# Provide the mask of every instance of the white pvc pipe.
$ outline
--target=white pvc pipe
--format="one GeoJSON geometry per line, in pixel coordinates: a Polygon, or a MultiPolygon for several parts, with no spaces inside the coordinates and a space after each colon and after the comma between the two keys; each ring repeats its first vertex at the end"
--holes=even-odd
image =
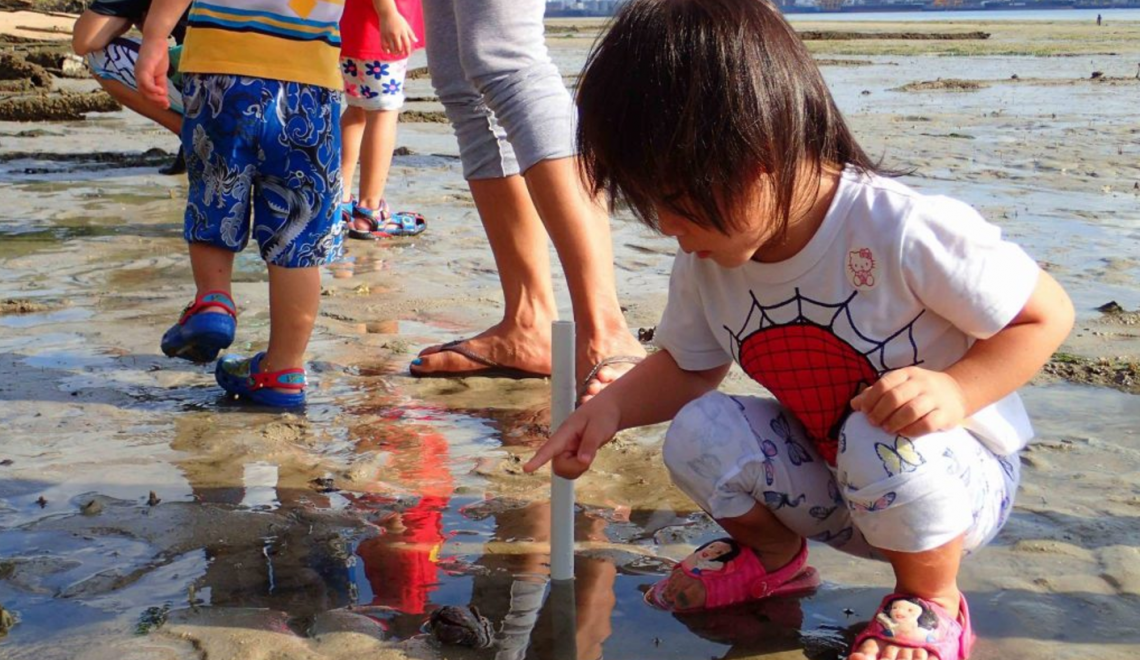
{"type": "MultiPolygon", "coordinates": [[[[575,498],[573,481],[553,476],[551,488],[551,578],[556,581],[570,580],[574,579],[574,514],[575,498]]],[[[571,321],[555,321],[553,325],[552,342],[553,365],[551,383],[552,394],[551,425],[552,433],[573,413],[577,390],[575,379],[575,324],[571,321]]]]}

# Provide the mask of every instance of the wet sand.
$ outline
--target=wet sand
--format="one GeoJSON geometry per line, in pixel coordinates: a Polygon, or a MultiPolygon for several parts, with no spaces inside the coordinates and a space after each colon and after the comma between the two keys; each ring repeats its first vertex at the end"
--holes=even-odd
{"type": "MultiPolygon", "coordinates": [[[[253,410],[220,399],[209,369],[166,359],[156,345],[192,290],[180,232],[185,180],[154,174],[155,160],[176,148],[172,137],[128,113],[90,114],[86,122],[0,123],[0,493],[0,602],[18,621],[0,643],[0,657],[24,660],[183,659],[494,658],[495,652],[436,647],[419,630],[433,607],[473,603],[498,626],[546,571],[547,479],[523,475],[519,466],[544,433],[545,382],[412,380],[405,365],[420,347],[477,331],[495,321],[500,298],[493,263],[459,169],[454,141],[446,124],[405,123],[388,195],[394,206],[424,212],[430,229],[417,239],[349,245],[348,260],[327,270],[320,318],[310,349],[311,403],[302,415],[253,410]]],[[[1048,373],[1024,391],[1040,437],[1024,455],[1024,486],[1011,522],[993,545],[967,561],[962,575],[980,635],[974,658],[1131,658],[1140,650],[1140,447],[1135,379],[1140,225],[1133,74],[1140,26],[1114,26],[1120,40],[1104,45],[1104,32],[1071,38],[1078,27],[962,25],[1027,52],[1064,37],[1077,56],[940,55],[958,41],[907,43],[905,52],[883,53],[876,41],[818,42],[829,83],[867,148],[895,166],[916,169],[907,182],[967,199],[1023,244],[1072,293],[1081,319],[1048,373]],[[941,78],[984,82],[967,91],[898,88],[941,78]],[[1109,85],[1088,80],[1095,69],[1121,82],[1109,85]],[[1124,313],[1095,311],[1113,299],[1124,313]]],[[[891,584],[889,569],[815,546],[812,554],[827,583],[817,594],[703,617],[675,617],[646,608],[639,591],[716,530],[669,482],[659,457],[660,427],[623,434],[578,484],[576,609],[552,596],[535,616],[530,657],[559,657],[560,624],[575,611],[579,657],[634,658],[836,658],[891,584]]],[[[673,245],[618,216],[614,224],[621,297],[633,329],[653,327],[663,307],[673,245]]],[[[241,312],[237,352],[263,348],[268,330],[264,269],[253,253],[238,258],[234,292],[241,312]]],[[[552,52],[565,74],[578,71],[590,38],[551,38],[552,52]]],[[[428,80],[409,82],[410,111],[439,112],[428,80]]],[[[729,390],[758,391],[734,370],[729,390]]],[[[56,82],[77,92],[90,89],[90,81],[56,82]]],[[[857,28],[902,32],[897,24],[857,28]]]]}

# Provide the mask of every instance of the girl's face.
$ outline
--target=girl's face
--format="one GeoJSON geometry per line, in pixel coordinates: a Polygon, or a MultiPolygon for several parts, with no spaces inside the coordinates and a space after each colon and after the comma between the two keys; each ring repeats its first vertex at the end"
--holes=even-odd
{"type": "Polygon", "coordinates": [[[917,621],[922,612],[921,607],[914,603],[903,600],[899,600],[892,604],[890,611],[890,618],[894,621],[898,622],[911,621],[917,621]]]}
{"type": "Polygon", "coordinates": [[[699,225],[686,218],[659,205],[656,209],[658,216],[660,230],[665,235],[676,239],[681,249],[702,259],[708,259],[725,268],[734,268],[749,262],[766,241],[769,232],[763,223],[753,218],[737,222],[735,227],[727,235],[711,227],[699,225]]]}

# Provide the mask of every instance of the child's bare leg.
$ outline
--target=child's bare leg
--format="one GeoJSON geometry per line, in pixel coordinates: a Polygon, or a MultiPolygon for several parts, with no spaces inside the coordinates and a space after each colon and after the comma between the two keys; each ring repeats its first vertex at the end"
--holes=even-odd
{"type": "Polygon", "coordinates": [[[105,91],[121,104],[140,115],[152,120],[159,124],[176,135],[180,134],[183,117],[176,112],[162,108],[147,100],[137,91],[118,81],[95,76],[96,80],[105,91]]]}
{"type": "Polygon", "coordinates": [[[291,268],[269,265],[270,323],[270,333],[269,346],[260,366],[262,373],[302,367],[305,353],[318,313],[320,294],[320,273],[318,267],[291,268]]]}
{"type": "MultiPolygon", "coordinates": [[[[766,507],[758,503],[744,516],[715,519],[734,540],[753,549],[766,571],[773,572],[785,566],[798,554],[803,542],[803,538],[791,531],[766,507]]],[[[673,571],[669,576],[665,594],[679,609],[699,608],[704,606],[706,595],[704,585],[698,580],[687,575],[682,571],[673,571]]]]}
{"type": "MultiPolygon", "coordinates": [[[[192,269],[198,297],[210,291],[222,291],[230,295],[231,288],[234,253],[227,249],[204,243],[189,243],[189,250],[192,269]]],[[[202,309],[199,313],[230,313],[225,308],[218,306],[209,306],[202,309]]]]}
{"type": "MultiPolygon", "coordinates": [[[[895,593],[913,595],[938,604],[953,618],[959,616],[960,594],[957,584],[957,576],[963,551],[964,534],[941,547],[918,553],[905,553],[881,549],[879,550],[891,563],[896,576],[895,593]]],[[[924,650],[892,645],[873,639],[867,639],[849,655],[849,660],[877,660],[882,657],[898,660],[926,660],[929,654],[924,650]]]]}
{"type": "Polygon", "coordinates": [[[383,198],[395,147],[399,111],[394,110],[367,111],[366,121],[361,149],[361,168],[360,201],[362,207],[369,209],[378,209],[383,198]]]}
{"type": "Polygon", "coordinates": [[[355,172],[361,153],[362,141],[366,126],[366,112],[361,108],[349,105],[341,117],[342,144],[341,159],[342,178],[344,182],[342,196],[342,202],[351,201],[355,172]]]}

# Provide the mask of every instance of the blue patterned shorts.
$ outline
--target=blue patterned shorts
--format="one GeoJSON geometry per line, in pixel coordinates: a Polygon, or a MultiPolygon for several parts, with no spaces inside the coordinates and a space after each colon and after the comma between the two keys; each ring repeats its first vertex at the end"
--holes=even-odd
{"type": "Polygon", "coordinates": [[[342,93],[318,86],[265,79],[214,74],[186,74],[184,80],[185,115],[182,130],[189,180],[189,189],[184,234],[188,242],[209,244],[236,252],[244,249],[252,234],[266,263],[282,267],[299,268],[320,266],[332,256],[341,190],[339,111],[342,93]]]}

